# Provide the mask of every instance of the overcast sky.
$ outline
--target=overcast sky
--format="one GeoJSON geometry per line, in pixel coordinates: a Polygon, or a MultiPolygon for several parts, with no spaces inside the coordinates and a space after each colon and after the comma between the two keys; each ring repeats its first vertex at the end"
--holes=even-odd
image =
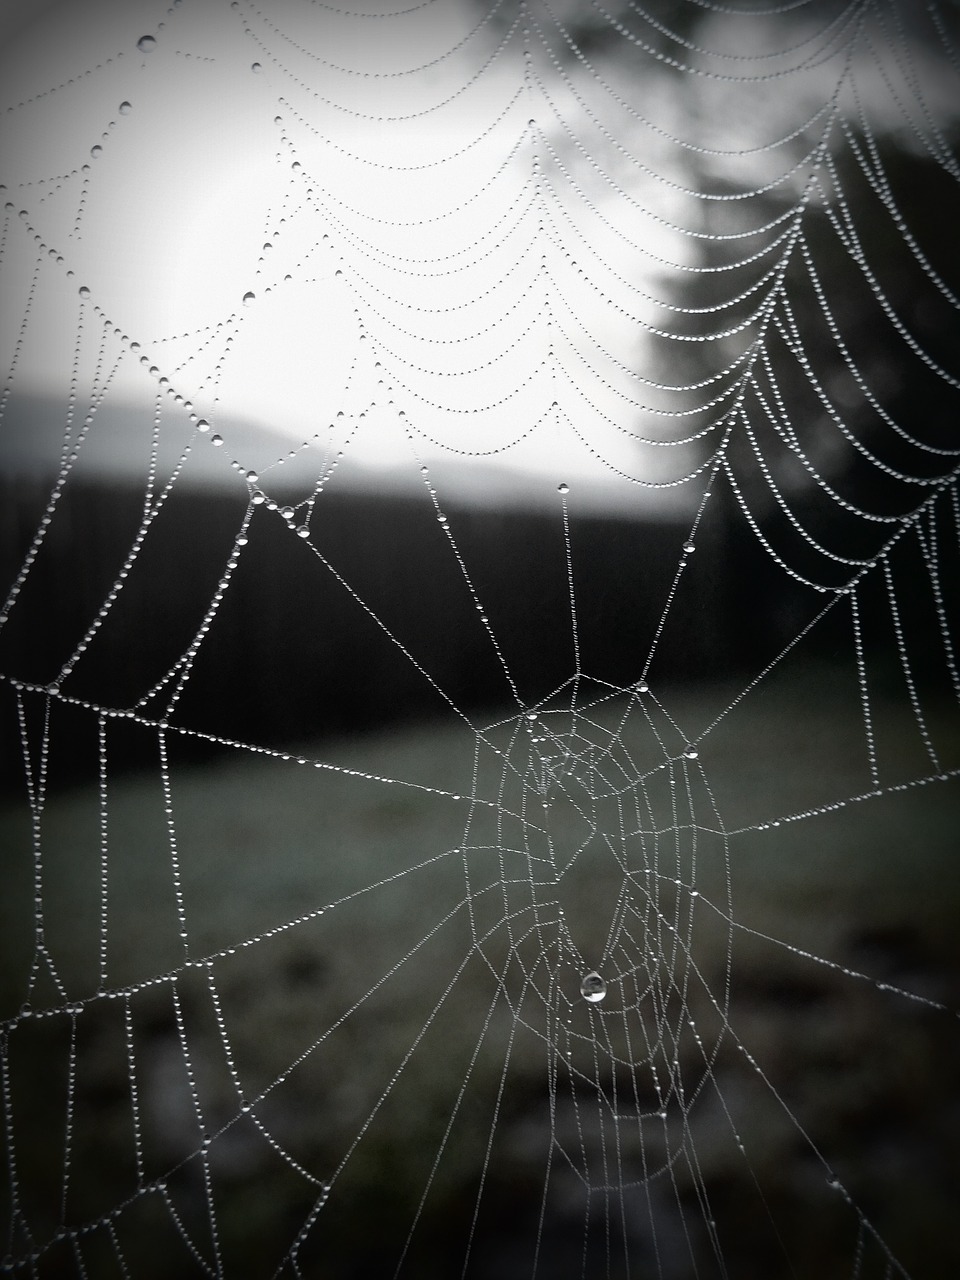
{"type": "MultiPolygon", "coordinates": [[[[683,97],[659,93],[653,73],[641,84],[633,62],[610,66],[610,79],[655,120],[649,129],[579,80],[608,135],[606,142],[542,55],[526,68],[521,42],[478,25],[480,7],[445,0],[405,7],[379,0],[343,7],[278,0],[266,10],[219,0],[38,2],[3,7],[1,175],[13,208],[4,272],[2,355],[8,367],[27,317],[13,388],[67,394],[75,358],[81,384],[94,385],[98,360],[121,360],[112,393],[147,404],[162,376],[229,438],[229,419],[241,414],[299,442],[319,431],[335,451],[353,431],[350,456],[371,463],[474,459],[474,465],[509,463],[545,483],[612,476],[596,457],[648,480],[682,474],[686,450],[648,449],[641,458],[626,431],[663,426],[638,406],[657,398],[626,372],[643,364],[640,318],[657,314],[644,298],[666,262],[690,260],[694,246],[664,228],[684,207],[671,182],[686,157],[663,140],[687,109],[704,139],[717,138],[717,119],[736,116],[727,87],[724,113],[706,111],[699,82],[683,97]],[[597,175],[557,119],[572,120],[627,193],[597,175]],[[545,143],[572,165],[584,192],[559,182],[545,143]],[[94,307],[120,329],[101,356],[94,307]],[[663,182],[617,153],[621,139],[663,182]],[[557,201],[536,196],[548,169],[557,201]],[[87,320],[76,356],[78,321],[87,320]]],[[[737,89],[740,129],[769,138],[811,107],[793,76],[774,97],[767,122],[737,89]]]]}
{"type": "MultiPolygon", "coordinates": [[[[114,378],[114,393],[138,399],[153,392],[138,361],[154,368],[216,425],[239,413],[288,434],[293,444],[334,423],[333,443],[358,424],[349,452],[366,461],[412,463],[406,428],[414,428],[416,453],[428,462],[473,456],[479,465],[508,463],[550,481],[610,476],[562,417],[577,410],[548,356],[559,345],[545,306],[564,247],[545,235],[535,196],[535,158],[550,114],[525,79],[522,49],[515,38],[504,50],[472,5],[430,4],[390,19],[289,2],[272,6],[265,21],[213,0],[168,7],[143,0],[96,0],[7,10],[3,64],[3,176],[14,210],[4,309],[5,352],[15,344],[37,261],[29,238],[37,236],[64,261],[43,264],[30,307],[30,331],[19,358],[16,387],[63,390],[70,374],[82,286],[88,320],[94,305],[140,347],[114,378]]],[[[578,322],[602,338],[618,334],[629,359],[637,341],[567,266],[567,285],[578,322]]],[[[644,247],[669,251],[669,235],[632,211],[644,247]]],[[[603,428],[619,463],[636,466],[634,446],[608,422],[603,428]]],[[[626,412],[601,380],[593,389],[602,415],[626,412]]],[[[80,364],[91,379],[97,353],[90,338],[80,364]]],[[[597,226],[593,240],[602,253],[605,232],[597,226]]]]}

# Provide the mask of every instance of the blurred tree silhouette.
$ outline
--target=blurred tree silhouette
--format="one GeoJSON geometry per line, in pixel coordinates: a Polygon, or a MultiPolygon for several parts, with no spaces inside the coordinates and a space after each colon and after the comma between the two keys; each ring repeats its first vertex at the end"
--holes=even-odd
{"type": "MultiPolygon", "coordinates": [[[[637,366],[677,392],[672,404],[694,412],[679,422],[676,439],[697,437],[696,457],[719,463],[712,512],[742,522],[743,510],[821,578],[831,567],[796,529],[797,522],[827,549],[851,559],[872,555],[890,533],[890,524],[856,515],[891,517],[913,509],[955,462],[956,351],[960,350],[956,285],[960,171],[953,156],[960,100],[942,93],[951,71],[942,41],[959,15],[897,6],[886,15],[840,3],[758,6],[753,26],[746,8],[734,12],[696,0],[556,0],[509,0],[488,16],[496,31],[515,28],[536,55],[572,77],[587,67],[632,90],[632,102],[644,113],[663,110],[682,132],[666,175],[686,191],[675,214],[686,260],[657,281],[662,305],[637,366]],[[928,87],[936,103],[928,120],[914,120],[893,91],[874,121],[869,103],[851,96],[846,112],[830,110],[831,77],[840,63],[804,78],[831,40],[843,48],[855,38],[866,84],[873,58],[887,76],[906,48],[916,67],[934,68],[928,87]],[[733,78],[690,73],[712,66],[707,49],[732,59],[738,33],[744,37],[743,56],[764,55],[763,73],[788,64],[801,71],[758,90],[749,62],[728,64],[733,78]],[[751,112],[764,117],[753,137],[751,112]]],[[[617,139],[641,159],[654,141],[637,135],[617,139]]],[[[640,194],[650,185],[638,170],[632,180],[640,194]]],[[[834,578],[842,582],[849,568],[835,562],[834,578]]]]}
{"type": "Polygon", "coordinates": [[[666,67],[681,61],[695,41],[698,28],[715,15],[710,8],[693,0],[648,0],[642,5],[625,0],[612,0],[608,5],[592,0],[556,0],[548,5],[531,4],[526,0],[506,0],[494,8],[482,0],[478,0],[480,8],[487,11],[492,29],[501,33],[520,23],[537,39],[556,40],[556,53],[563,61],[574,62],[581,56],[588,58],[607,58],[623,49],[626,38],[653,55],[666,67]]]}
{"type": "Polygon", "coordinates": [[[782,518],[782,504],[800,503],[816,531],[841,530],[846,555],[866,555],[885,527],[856,517],[844,504],[884,517],[904,513],[923,500],[922,482],[947,474],[955,464],[956,357],[960,319],[950,284],[957,276],[956,226],[960,207],[958,183],[935,156],[834,125],[837,147],[812,172],[807,200],[781,188],[751,193],[726,183],[726,192],[744,199],[703,204],[703,226],[717,238],[701,240],[697,273],[687,273],[675,294],[682,309],[670,331],[702,342],[656,341],[675,381],[701,382],[710,377],[738,381],[737,408],[722,419],[704,446],[722,449],[729,476],[760,523],[782,518]]]}

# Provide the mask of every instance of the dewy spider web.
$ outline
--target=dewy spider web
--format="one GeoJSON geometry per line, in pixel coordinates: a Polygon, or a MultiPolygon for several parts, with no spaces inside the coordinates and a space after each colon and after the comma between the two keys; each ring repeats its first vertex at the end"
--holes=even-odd
{"type": "Polygon", "coordinates": [[[6,1273],[65,1276],[938,1277],[957,1270],[957,943],[958,624],[956,9],[948,3],[602,4],[587,0],[347,5],[143,2],[56,7],[40,25],[11,9],[4,81],[3,458],[6,588],[0,635],[6,773],[0,1046],[7,1192],[6,1273]]]}

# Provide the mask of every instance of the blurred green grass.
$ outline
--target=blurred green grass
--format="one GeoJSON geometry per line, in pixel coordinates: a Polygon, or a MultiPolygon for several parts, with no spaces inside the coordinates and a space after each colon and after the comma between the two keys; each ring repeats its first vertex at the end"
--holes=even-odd
{"type": "MultiPolygon", "coordinates": [[[[218,953],[212,969],[184,964],[160,772],[110,781],[107,810],[107,988],[137,987],[130,1004],[145,1165],[154,1175],[183,1162],[180,1214],[202,1237],[209,1216],[190,1176],[201,1124],[185,1075],[168,974],[178,970],[177,995],[216,1173],[222,1247],[256,1274],[269,1273],[319,1192],[289,1162],[335,1181],[338,1209],[310,1275],[390,1274],[441,1146],[444,1150],[418,1225],[418,1275],[447,1275],[469,1236],[474,1191],[491,1133],[498,1134],[475,1253],[478,1274],[506,1274],[502,1242],[535,1222],[550,1109],[545,1045],[534,1024],[512,1018],[490,967],[470,944],[462,860],[476,741],[465,725],[424,726],[293,748],[291,761],[240,752],[209,767],[181,766],[171,737],[173,829],[192,961],[218,953]],[[239,1098],[234,1069],[258,1118],[285,1156],[239,1113],[239,1098]],[[382,1224],[383,1258],[368,1236],[374,1218],[382,1224]],[[512,1200],[511,1223],[496,1225],[496,1208],[512,1200]]],[[[709,1028],[731,964],[729,1027],[711,1026],[719,1044],[711,1083],[664,1149],[692,1142],[717,1215],[731,1276],[792,1274],[830,1277],[850,1274],[851,1214],[823,1196],[824,1180],[801,1125],[919,1277],[943,1275],[960,1257],[948,1206],[957,1192],[960,966],[957,779],[856,799],[872,790],[858,690],[848,675],[827,669],[765,682],[738,703],[733,684],[654,690],[674,723],[660,721],[669,752],[692,739],[717,812],[699,798],[698,819],[708,828],[719,818],[728,835],[733,935],[725,928],[726,868],[700,859],[689,1013],[709,1028]],[[778,1252],[745,1209],[756,1177],[785,1242],[778,1252]],[[737,1040],[749,1050],[788,1110],[745,1062],[737,1040]],[[952,1012],[915,1002],[876,984],[913,991],[952,1012]],[[746,1164],[731,1135],[734,1122],[749,1153],[746,1164]],[[843,801],[840,807],[791,822],[785,819],[843,801]]],[[[52,796],[40,819],[45,942],[68,999],[41,970],[33,1009],[84,1001],[77,1024],[69,1222],[108,1212],[136,1188],[124,1001],[96,999],[101,957],[101,826],[94,788],[52,796]]],[[[13,1120],[24,1195],[39,1240],[58,1229],[62,1185],[69,1015],[21,1020],[10,1033],[13,1120]]],[[[0,1016],[11,1018],[21,1005],[34,952],[30,818],[24,804],[0,815],[7,888],[0,902],[0,1016]]],[[[934,771],[906,699],[874,702],[881,785],[912,783],[934,771]]],[[[140,1275],[166,1275],[183,1242],[162,1213],[152,1227],[143,1196],[124,1220],[145,1219],[126,1246],[140,1275]]],[[[960,765],[955,709],[934,701],[925,711],[942,772],[960,765]]],[[[634,760],[652,758],[649,725],[631,717],[618,740],[634,760]]],[[[625,700],[611,697],[589,713],[597,732],[621,724],[625,700]]],[[[697,1193],[683,1169],[672,1174],[678,1199],[697,1193]]],[[[561,1215],[544,1229],[561,1241],[572,1227],[561,1215]]],[[[46,1274],[73,1274],[50,1250],[46,1274]]],[[[590,897],[589,868],[571,893],[590,897]]]]}

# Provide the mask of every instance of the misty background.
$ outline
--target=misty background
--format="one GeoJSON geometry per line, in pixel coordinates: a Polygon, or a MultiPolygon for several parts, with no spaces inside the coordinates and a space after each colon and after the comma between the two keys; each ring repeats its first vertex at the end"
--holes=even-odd
{"type": "MultiPolygon", "coordinates": [[[[472,1240],[472,1275],[502,1279],[543,1274],[743,1277],[887,1275],[888,1258],[860,1211],[918,1279],[955,1269],[957,1007],[956,724],[956,528],[957,176],[956,9],[827,4],[737,15],[695,3],[533,3],[270,7],[101,1],[3,10],[3,400],[0,427],[0,575],[10,588],[0,628],[4,845],[10,851],[1,919],[4,1036],[19,1199],[10,1198],[11,1256],[45,1276],[92,1275],[201,1273],[222,1248],[226,1274],[273,1274],[301,1229],[304,1275],[392,1275],[412,1225],[411,1274],[457,1275],[472,1240]],[[691,923],[687,953],[642,928],[652,991],[636,1001],[654,1058],[691,1088],[704,1059],[683,1019],[718,1049],[697,1105],[668,1109],[641,1070],[611,1074],[636,1093],[639,1138],[587,1108],[588,1087],[559,1088],[514,970],[502,979],[462,919],[461,842],[475,860],[510,843],[493,820],[470,827],[471,791],[500,819],[526,798],[474,771],[475,725],[508,750],[511,718],[555,707],[576,666],[570,580],[582,672],[621,691],[644,679],[673,719],[619,725],[625,699],[591,713],[625,769],[697,742],[709,792],[694,779],[688,811],[656,810],[679,851],[657,909],[691,923]],[[620,1140],[624,1214],[590,1194],[553,1151],[576,1151],[594,1176],[620,1140]],[[237,1094],[210,993],[213,980],[244,1090],[237,1094]],[[142,1113],[141,1149],[131,1142],[131,1081],[142,1113]],[[732,856],[711,863],[721,814],[732,856]],[[332,1184],[322,1193],[279,1150],[332,1184]],[[738,930],[722,927],[728,891],[738,930]]],[[[558,891],[596,927],[596,875],[585,858],[558,891]]],[[[503,871],[469,899],[477,914],[517,890],[503,871]]],[[[583,1045],[599,1043],[567,970],[583,1045]]]]}

